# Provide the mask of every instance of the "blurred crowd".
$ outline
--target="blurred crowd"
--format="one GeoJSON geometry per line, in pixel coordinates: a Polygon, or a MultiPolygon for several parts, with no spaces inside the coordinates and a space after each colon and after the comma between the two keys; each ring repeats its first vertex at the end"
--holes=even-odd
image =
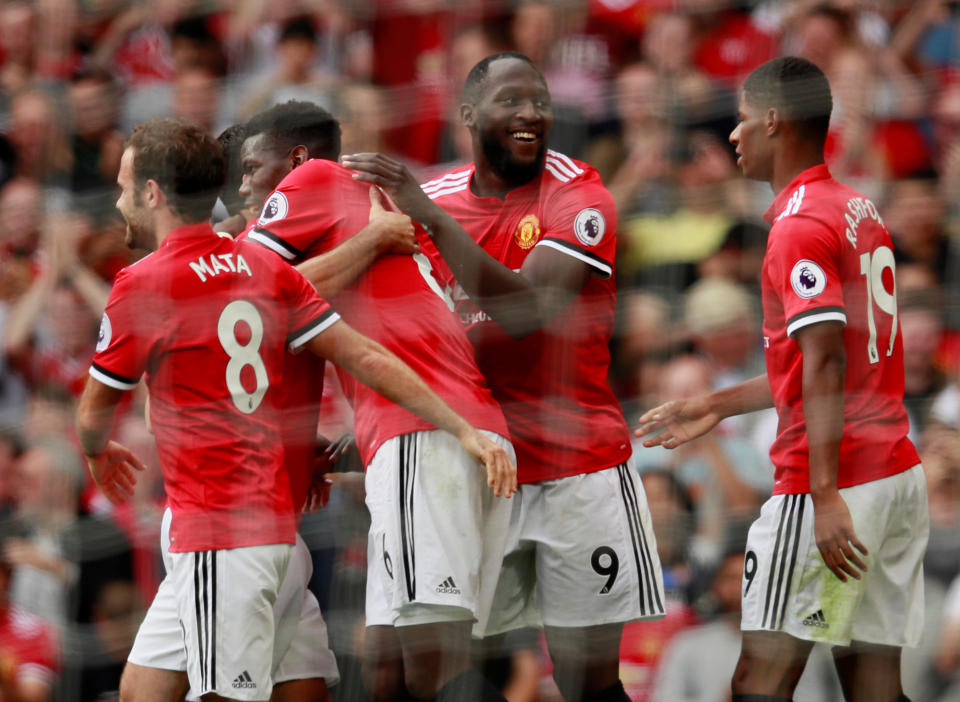
{"type": "MultiPolygon", "coordinates": [[[[763,372],[758,279],[767,229],[761,217],[773,198],[768,186],[740,179],[727,138],[736,121],[737,85],[759,63],[782,54],[804,55],[827,73],[835,100],[826,158],[834,175],[872,197],[896,243],[898,320],[904,336],[907,410],[928,477],[932,526],[926,573],[929,628],[922,649],[906,653],[905,689],[916,702],[960,697],[960,203],[960,3],[937,0],[126,0],[1,0],[0,16],[0,701],[18,698],[12,685],[27,684],[35,702],[112,700],[133,635],[162,575],[157,539],[163,499],[156,456],[143,416],[143,394],[136,393],[116,431],[150,466],[129,504],[114,509],[90,487],[72,430],[74,402],[83,386],[113,275],[140,254],[125,249],[123,225],[114,210],[118,163],[130,126],[156,116],[181,116],[216,134],[273,104],[295,98],[326,106],[343,124],[343,153],[382,150],[401,157],[424,179],[469,157],[469,135],[457,120],[458,92],[471,65],[489,53],[514,48],[535,60],[549,81],[556,118],[551,147],[598,167],[619,208],[619,319],[612,380],[629,420],[659,401],[731,384],[763,372]]],[[[744,532],[773,484],[768,452],[777,417],[757,412],[675,451],[634,448],[651,506],[669,598],[667,619],[628,626],[624,636],[621,675],[633,700],[726,700],[735,658],[744,532]]],[[[345,676],[334,699],[363,699],[355,677],[366,547],[362,487],[346,483],[326,509],[303,522],[316,562],[315,584],[345,676]]],[[[554,698],[547,662],[535,633],[519,638],[504,671],[514,701],[554,698]]],[[[824,654],[809,667],[798,700],[841,699],[824,654]]]]}

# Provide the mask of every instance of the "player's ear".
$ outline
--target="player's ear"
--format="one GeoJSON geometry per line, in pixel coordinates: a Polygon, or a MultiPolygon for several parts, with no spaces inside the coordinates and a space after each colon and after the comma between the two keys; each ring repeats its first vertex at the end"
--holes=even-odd
{"type": "Polygon", "coordinates": [[[149,208],[154,209],[162,205],[163,199],[163,193],[158,183],[152,179],[148,179],[145,184],[143,189],[144,195],[144,201],[149,208]]]}
{"type": "Polygon", "coordinates": [[[473,129],[475,125],[475,106],[465,103],[461,104],[459,113],[462,124],[469,129],[473,129]]]}
{"type": "Polygon", "coordinates": [[[305,145],[299,145],[294,147],[290,154],[291,164],[294,169],[309,159],[309,151],[305,145]]]}
{"type": "Polygon", "coordinates": [[[768,136],[771,136],[778,131],[781,123],[781,116],[777,108],[772,107],[768,109],[765,119],[765,130],[768,136]]]}

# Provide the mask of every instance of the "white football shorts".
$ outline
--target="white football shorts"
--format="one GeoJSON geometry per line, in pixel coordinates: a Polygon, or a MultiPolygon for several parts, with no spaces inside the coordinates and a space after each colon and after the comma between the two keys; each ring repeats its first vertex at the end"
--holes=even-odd
{"type": "MultiPolygon", "coordinates": [[[[393,437],[382,444],[366,468],[366,501],[371,517],[368,545],[366,608],[366,626],[401,626],[452,621],[475,621],[485,626],[503,557],[514,498],[495,497],[487,486],[486,469],[463,449],[455,437],[444,431],[430,430],[393,437]]],[[[510,441],[491,432],[482,433],[505,449],[512,459],[516,458],[510,441]]]]}
{"type": "Polygon", "coordinates": [[[743,631],[781,631],[801,639],[844,646],[853,641],[900,647],[918,645],[923,629],[923,580],[922,563],[929,533],[929,522],[926,486],[922,466],[918,465],[900,474],[839,490],[850,511],[856,534],[870,554],[861,556],[868,568],[860,580],[848,577],[846,583],[839,580],[825,565],[815,540],[812,497],[808,494],[776,495],[767,500],[749,532],[744,565],[742,627],[743,631]]]}
{"type": "Polygon", "coordinates": [[[595,472],[520,486],[519,501],[514,506],[507,549],[489,624],[483,635],[491,635],[526,626],[582,627],[661,618],[666,614],[662,573],[644,489],[631,461],[595,472]]]}
{"type": "MultiPolygon", "coordinates": [[[[271,655],[272,667],[270,673],[271,685],[297,679],[324,678],[328,687],[337,683],[339,674],[334,656],[328,645],[326,626],[316,599],[307,587],[312,571],[310,555],[306,545],[298,535],[273,608],[272,622],[275,628],[271,655]]],[[[170,554],[169,549],[169,529],[171,514],[168,508],[164,514],[161,532],[162,554],[167,573],[141,625],[128,659],[132,663],[142,666],[188,672],[188,654],[184,647],[187,623],[181,628],[176,583],[171,574],[174,568],[171,556],[192,554],[170,554]]],[[[245,667],[230,680],[220,680],[227,673],[216,672],[216,682],[224,690],[218,694],[243,699],[264,699],[263,683],[254,680],[253,671],[245,667]],[[248,690],[253,696],[238,697],[248,690]]],[[[219,599],[215,629],[221,646],[228,642],[227,649],[239,647],[224,632],[223,619],[228,618],[219,599]]],[[[223,559],[217,558],[217,579],[222,585],[226,577],[248,586],[255,581],[242,574],[227,575],[223,570],[223,559]]],[[[217,648],[215,667],[223,671],[226,665],[234,666],[229,650],[225,655],[217,648]]],[[[203,677],[199,676],[196,685],[193,678],[187,699],[196,700],[203,692],[203,677]]],[[[212,581],[212,568],[208,568],[207,579],[212,581]]],[[[209,567],[213,560],[206,558],[209,567]]],[[[199,655],[196,668],[200,669],[199,655]]]]}

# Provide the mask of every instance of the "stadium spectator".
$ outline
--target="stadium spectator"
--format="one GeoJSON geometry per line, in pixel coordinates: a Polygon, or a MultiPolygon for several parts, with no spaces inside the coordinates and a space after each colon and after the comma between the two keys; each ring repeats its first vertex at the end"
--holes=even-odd
{"type": "MultiPolygon", "coordinates": [[[[71,77],[68,95],[70,104],[72,132],[71,140],[72,160],[70,186],[73,193],[86,194],[110,198],[122,151],[123,137],[118,129],[120,89],[111,75],[105,71],[88,71],[78,73],[71,77]]],[[[88,203],[91,211],[103,208],[101,201],[88,203]]]]}
{"type": "Polygon", "coordinates": [[[667,86],[654,67],[648,63],[637,62],[624,66],[615,77],[613,97],[616,115],[620,123],[620,152],[611,158],[612,163],[600,172],[611,173],[609,188],[621,215],[625,217],[636,212],[655,213],[669,211],[673,200],[670,180],[677,136],[667,113],[667,86]]]}
{"type": "Polygon", "coordinates": [[[684,131],[693,129],[710,131],[719,139],[725,139],[732,124],[731,115],[734,111],[735,102],[732,93],[715,81],[695,64],[696,28],[692,13],[681,10],[660,11],[652,17],[643,35],[641,48],[643,57],[656,71],[664,85],[668,118],[678,128],[684,131]]]}
{"type": "MultiPolygon", "coordinates": [[[[936,283],[941,289],[945,300],[957,300],[955,296],[960,289],[960,240],[950,235],[947,226],[947,207],[938,184],[937,174],[929,169],[889,182],[883,209],[883,216],[894,242],[894,251],[898,263],[918,263],[930,269],[936,275],[936,283]]],[[[949,325],[955,329],[960,329],[960,306],[952,302],[947,312],[949,325]]]]}
{"type": "Polygon", "coordinates": [[[910,436],[915,442],[919,443],[928,420],[934,399],[947,385],[947,377],[943,368],[938,365],[937,353],[940,348],[944,330],[941,308],[934,289],[923,291],[906,292],[899,300],[899,323],[904,337],[903,346],[905,391],[904,401],[910,421],[910,436]]]}
{"type": "Polygon", "coordinates": [[[298,16],[283,22],[275,46],[276,66],[273,72],[257,81],[242,98],[238,113],[241,118],[246,119],[271,106],[292,100],[311,100],[327,108],[332,107],[337,78],[316,65],[320,49],[317,29],[311,16],[298,16]]]}
{"type": "Polygon", "coordinates": [[[70,147],[63,120],[59,119],[60,109],[54,97],[37,87],[28,87],[13,95],[10,106],[6,133],[16,152],[15,174],[31,179],[43,187],[64,187],[70,165],[70,147]]]}
{"type": "Polygon", "coordinates": [[[89,622],[91,607],[101,587],[111,581],[131,581],[131,570],[128,542],[109,519],[82,513],[81,496],[85,482],[83,467],[76,449],[56,434],[32,441],[20,462],[20,484],[15,515],[21,530],[20,535],[5,540],[2,551],[14,568],[10,592],[12,600],[21,607],[51,621],[68,639],[76,622],[89,622]]]}
{"type": "Polygon", "coordinates": [[[59,666],[59,634],[53,626],[42,618],[18,608],[9,598],[9,587],[13,566],[7,558],[0,553],[0,699],[4,702],[46,702],[52,698],[59,666]]]}
{"type": "Polygon", "coordinates": [[[59,385],[77,396],[82,389],[90,353],[89,344],[106,301],[107,285],[81,262],[78,252],[79,241],[88,235],[89,222],[84,215],[51,217],[45,223],[43,267],[29,288],[10,309],[3,331],[3,343],[5,354],[31,385],[59,385]]]}
{"type": "Polygon", "coordinates": [[[341,87],[337,94],[337,110],[342,131],[341,140],[345,154],[368,149],[377,150],[386,150],[386,133],[388,126],[389,103],[387,94],[380,87],[367,83],[348,83],[341,87]]]}

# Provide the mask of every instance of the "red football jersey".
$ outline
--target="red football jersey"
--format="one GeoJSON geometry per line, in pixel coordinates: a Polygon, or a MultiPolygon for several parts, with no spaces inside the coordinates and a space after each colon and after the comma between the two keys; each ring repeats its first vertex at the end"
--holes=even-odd
{"type": "Polygon", "coordinates": [[[903,350],[897,315],[894,256],[890,237],[875,205],[858,192],[834,180],[824,164],[804,171],[778,195],[765,216],[772,224],[762,271],[763,330],[768,378],[779,417],[778,433],[769,454],[776,468],[774,494],[809,493],[808,441],[802,403],[802,354],[792,335],[805,326],[829,320],[842,322],[846,360],[844,423],[838,478],[839,487],[852,486],[895,474],[920,463],[917,452],[907,437],[908,419],[903,403],[904,387],[903,350]]]}
{"type": "MultiPolygon", "coordinates": [[[[284,417],[281,423],[281,438],[284,448],[284,461],[289,477],[295,510],[299,513],[303,508],[312,480],[321,412],[330,406],[325,401],[327,392],[325,360],[310,353],[297,354],[286,354],[283,363],[283,378],[295,378],[296,382],[285,382],[277,388],[276,406],[283,409],[284,417]]],[[[258,221],[255,217],[249,223],[246,230],[238,236],[238,241],[246,238],[258,221]]],[[[339,435],[325,438],[333,440],[339,435]]]]}
{"type": "MultiPolygon", "coordinates": [[[[511,339],[456,287],[457,310],[475,348],[477,361],[506,415],[517,454],[519,482],[534,482],[596,471],[625,462],[631,454],[629,432],[617,400],[607,381],[610,359],[609,343],[614,323],[615,299],[614,266],[617,218],[614,203],[595,168],[549,150],[543,173],[531,182],[508,193],[505,198],[475,196],[470,187],[474,166],[463,167],[423,185],[425,192],[455,218],[488,254],[510,268],[518,271],[532,248],[546,246],[587,263],[595,273],[574,300],[547,326],[521,340],[511,339]]],[[[426,247],[449,283],[449,269],[441,263],[434,247],[426,247]]]]}
{"type": "MultiPolygon", "coordinates": [[[[12,668],[14,680],[27,678],[46,682],[52,688],[56,681],[55,677],[59,667],[58,657],[58,637],[56,628],[44,619],[12,606],[0,610],[0,666],[12,668]]],[[[0,702],[5,702],[7,698],[0,692],[0,702]]]]}
{"type": "MultiPolygon", "coordinates": [[[[507,436],[507,427],[501,411],[474,362],[470,345],[452,312],[452,303],[434,278],[429,260],[423,255],[382,255],[352,284],[331,301],[344,320],[360,332],[379,342],[409,365],[448,404],[475,427],[507,436]]],[[[368,186],[353,179],[351,172],[333,161],[313,159],[291,171],[267,200],[258,223],[248,236],[294,263],[331,250],[368,225],[370,204],[368,186]]],[[[355,437],[365,465],[384,441],[398,435],[434,428],[431,424],[393,403],[342,372],[338,375],[354,410],[355,437]]]]}
{"type": "Polygon", "coordinates": [[[150,412],[172,518],[170,551],[181,552],[294,542],[296,523],[289,479],[284,467],[277,406],[286,349],[296,350],[340,318],[303,277],[257,246],[214,234],[209,224],[184,226],[171,232],[157,251],[121,271],[114,282],[90,373],[96,380],[120,389],[133,389],[145,371],[150,395],[150,412]]]}

